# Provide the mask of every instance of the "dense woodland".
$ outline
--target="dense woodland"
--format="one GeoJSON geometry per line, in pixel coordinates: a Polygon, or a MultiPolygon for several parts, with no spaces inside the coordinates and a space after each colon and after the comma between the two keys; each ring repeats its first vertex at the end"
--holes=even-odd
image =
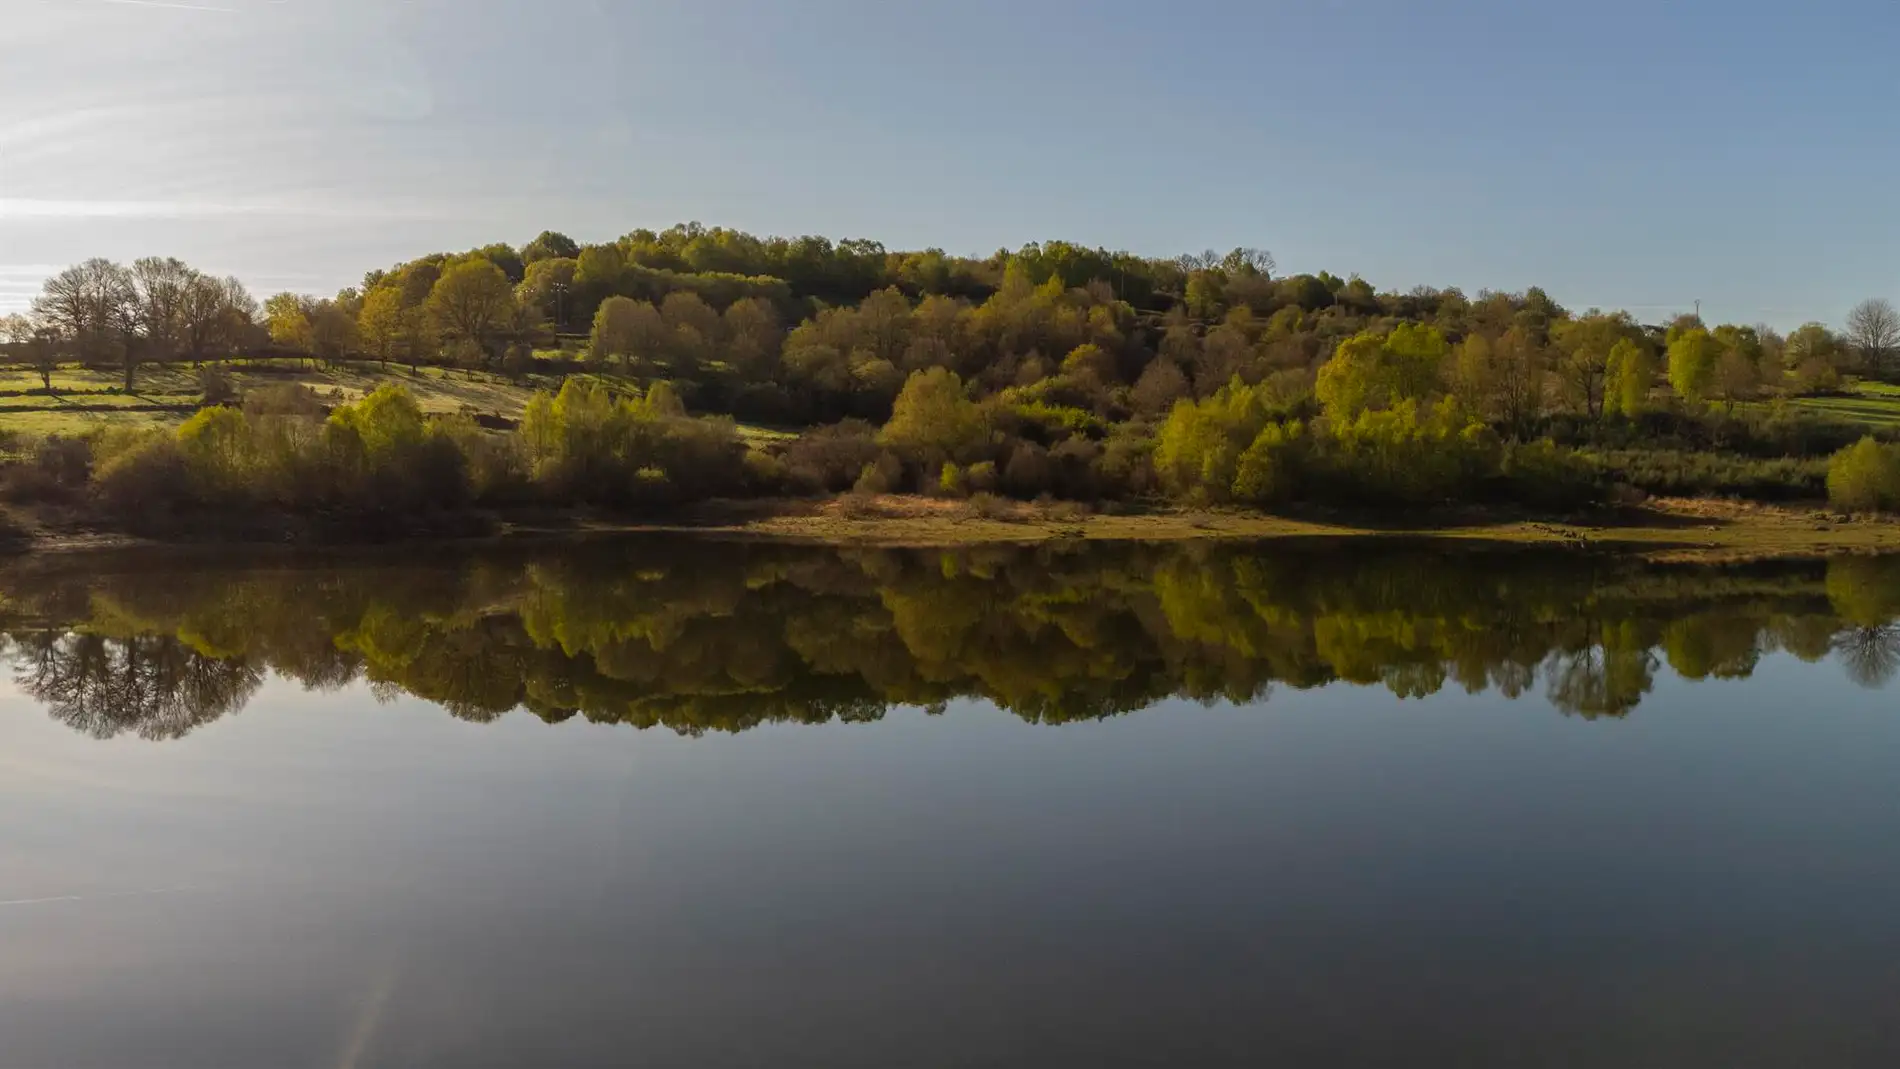
{"type": "Polygon", "coordinates": [[[173,739],[243,707],[272,671],[315,690],[366,681],[381,695],[413,694],[477,722],[523,708],[553,723],[570,717],[691,733],[741,730],[761,724],[875,720],[896,704],[941,709],[954,698],[981,697],[1033,723],[1054,724],[1134,712],[1168,697],[1243,702],[1270,700],[1273,690],[1350,682],[1421,698],[1448,689],[1541,695],[1566,715],[1622,717],[1637,708],[1665,668],[1688,680],[1747,678],[1764,655],[1778,650],[1811,662],[1830,656],[1859,684],[1879,687],[1900,671],[1900,561],[1863,557],[1725,569],[1534,551],[1505,553],[1278,545],[1270,555],[1229,547],[1136,546],[990,547],[965,551],[844,550],[686,541],[616,543],[560,553],[355,557],[210,569],[107,561],[20,563],[0,575],[0,632],[18,687],[78,731],[173,739]]]}
{"type": "Polygon", "coordinates": [[[1820,499],[1853,509],[1900,508],[1900,449],[1787,404],[1862,379],[1900,378],[1900,313],[1884,300],[1864,301],[1838,330],[1813,322],[1784,335],[1763,326],[1704,323],[1692,315],[1647,325],[1620,313],[1566,310],[1534,286],[1521,293],[1381,292],[1359,276],[1284,274],[1257,248],[1158,260],[1054,241],[980,259],[887,250],[876,242],[768,238],[691,224],[587,246],[549,232],[518,248],[503,244],[396,264],[329,298],[281,293],[258,303],[237,280],[213,278],[175,260],[85,261],[50,279],[28,315],[7,318],[0,342],[46,378],[64,362],[121,368],[128,391],[146,365],[187,363],[202,370],[207,408],[175,433],[105,433],[45,445],[10,478],[13,497],[82,495],[118,516],[213,509],[365,514],[571,504],[624,508],[723,497],[859,492],[1052,497],[1095,503],[1163,499],[1272,508],[1316,504],[1370,508],[1480,502],[1568,508],[1662,493],[1820,499]],[[429,365],[482,369],[550,384],[510,426],[424,414],[401,389],[402,374],[429,365]],[[392,386],[356,404],[334,405],[291,387],[235,397],[218,369],[232,361],[285,356],[388,367],[392,386]],[[741,423],[793,429],[797,436],[762,444],[740,434],[741,423]]]}

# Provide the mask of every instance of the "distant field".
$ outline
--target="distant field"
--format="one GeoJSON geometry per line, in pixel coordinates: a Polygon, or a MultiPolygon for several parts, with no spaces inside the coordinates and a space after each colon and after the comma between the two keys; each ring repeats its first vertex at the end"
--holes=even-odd
{"type": "MultiPolygon", "coordinates": [[[[153,367],[139,371],[134,392],[124,392],[120,373],[67,365],[52,375],[52,393],[44,392],[39,374],[20,367],[0,367],[0,435],[18,439],[80,435],[109,424],[177,425],[203,400],[197,371],[187,366],[153,367]]],[[[424,411],[443,414],[462,412],[517,420],[536,389],[558,390],[562,377],[551,374],[530,374],[517,381],[496,374],[425,367],[415,374],[394,364],[386,374],[372,365],[326,368],[287,361],[237,361],[224,369],[240,394],[268,384],[297,383],[309,386],[331,405],[354,401],[388,382],[408,387],[424,411]]],[[[788,432],[741,424],[741,433],[754,444],[790,436],[788,432]]]]}
{"type": "Polygon", "coordinates": [[[1807,397],[1793,399],[1790,403],[1792,407],[1844,421],[1879,429],[1900,429],[1900,388],[1886,383],[1862,383],[1855,386],[1853,396],[1807,397]]]}

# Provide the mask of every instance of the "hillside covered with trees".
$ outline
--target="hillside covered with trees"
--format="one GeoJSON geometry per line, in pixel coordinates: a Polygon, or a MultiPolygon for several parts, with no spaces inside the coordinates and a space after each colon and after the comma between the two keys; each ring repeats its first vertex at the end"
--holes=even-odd
{"type": "Polygon", "coordinates": [[[11,500],[81,501],[126,519],[211,510],[363,516],[524,506],[641,507],[716,498],[865,492],[1052,497],[1091,503],[1162,500],[1275,508],[1316,505],[1371,509],[1462,503],[1566,509],[1669,493],[1818,501],[1858,510],[1900,507],[1900,450],[1806,402],[1900,377],[1900,313],[1884,300],[1864,301],[1838,329],[1812,322],[1784,335],[1761,325],[1707,324],[1690,315],[1647,325],[1621,313],[1565,309],[1535,286],[1520,293],[1382,292],[1358,276],[1284,274],[1257,248],[1160,260],[1055,241],[979,258],[887,250],[876,242],[768,238],[691,224],[584,246],[561,234],[395,264],[330,297],[282,293],[259,302],[238,280],[213,278],[175,260],[86,261],[50,278],[30,314],[5,319],[0,343],[52,393],[60,367],[115,368],[128,394],[153,366],[195,368],[205,407],[175,430],[107,428],[78,437],[18,443],[0,489],[11,500]],[[433,367],[516,380],[532,394],[515,417],[425,412],[403,386],[433,367]],[[238,392],[229,371],[301,363],[369,366],[387,375],[387,387],[343,404],[292,383],[238,392]]]}

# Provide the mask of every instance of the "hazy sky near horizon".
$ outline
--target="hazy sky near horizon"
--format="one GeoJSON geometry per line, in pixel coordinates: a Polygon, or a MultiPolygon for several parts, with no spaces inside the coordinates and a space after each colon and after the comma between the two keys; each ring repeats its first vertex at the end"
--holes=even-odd
{"type": "Polygon", "coordinates": [[[1567,306],[1627,307],[1653,321],[1700,298],[1709,318],[1790,326],[1811,318],[1837,322],[1859,298],[1900,295],[1900,217],[1888,209],[1899,150],[1888,115],[1900,86],[1900,8],[1873,0],[1795,6],[1757,2],[1415,3],[1404,0],[1136,2],[797,0],[0,0],[0,312],[23,308],[46,273],[87,256],[174,255],[268,291],[329,292],[415,254],[527,239],[549,227],[588,241],[692,219],[770,234],[818,233],[977,254],[1054,237],[1154,255],[1248,244],[1272,249],[1284,271],[1359,272],[1383,290],[1427,284],[1516,290],[1540,284],[1567,306]]]}

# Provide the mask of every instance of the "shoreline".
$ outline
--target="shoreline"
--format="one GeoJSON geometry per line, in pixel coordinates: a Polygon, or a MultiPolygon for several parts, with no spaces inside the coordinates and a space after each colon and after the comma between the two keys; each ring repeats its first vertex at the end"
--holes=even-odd
{"type": "Polygon", "coordinates": [[[1241,510],[1176,508],[1120,514],[1091,512],[1069,504],[1010,503],[979,510],[962,501],[906,496],[882,497],[711,502],[645,518],[553,511],[461,518],[461,530],[392,531],[380,538],[338,538],[314,527],[228,526],[189,528],[159,538],[94,529],[79,523],[27,523],[8,550],[13,557],[135,549],[384,549],[421,545],[471,546],[647,535],[753,540],[812,545],[930,548],[1065,541],[1273,541],[1390,540],[1553,547],[1581,551],[1627,552],[1654,559],[1717,562],[1815,558],[1843,554],[1900,553],[1900,519],[1852,517],[1826,511],[1698,499],[1665,499],[1613,513],[1557,518],[1470,509],[1432,511],[1404,519],[1328,515],[1280,516],[1241,510]]]}

